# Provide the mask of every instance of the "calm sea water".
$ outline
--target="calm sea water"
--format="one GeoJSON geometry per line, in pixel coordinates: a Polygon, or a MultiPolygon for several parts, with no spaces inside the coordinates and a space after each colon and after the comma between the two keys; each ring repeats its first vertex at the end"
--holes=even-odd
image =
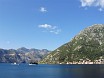
{"type": "Polygon", "coordinates": [[[6,64],[0,64],[0,78],[104,78],[104,65],[45,65],[47,64],[41,65],[34,65],[22,64],[18,65],[6,64]]]}

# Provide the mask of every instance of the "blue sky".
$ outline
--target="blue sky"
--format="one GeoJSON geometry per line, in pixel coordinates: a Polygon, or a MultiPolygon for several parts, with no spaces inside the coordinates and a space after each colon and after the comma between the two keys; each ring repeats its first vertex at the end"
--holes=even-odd
{"type": "Polygon", "coordinates": [[[0,0],[0,48],[8,49],[12,48],[16,49],[22,47],[30,48],[45,49],[53,50],[64,44],[69,41],[82,30],[85,28],[94,24],[104,24],[104,0],[0,0]]]}

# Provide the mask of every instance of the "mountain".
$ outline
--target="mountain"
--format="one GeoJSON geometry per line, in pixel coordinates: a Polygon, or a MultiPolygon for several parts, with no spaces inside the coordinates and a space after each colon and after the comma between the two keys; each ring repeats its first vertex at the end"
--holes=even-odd
{"type": "Polygon", "coordinates": [[[46,49],[42,49],[42,50],[31,48],[33,49],[28,49],[24,47],[22,47],[16,50],[14,49],[8,49],[10,50],[4,49],[0,49],[0,63],[12,63],[16,62],[19,63],[23,63],[36,62],[40,61],[43,57],[50,53],[50,51],[46,49]]]}
{"type": "Polygon", "coordinates": [[[17,51],[20,52],[29,52],[29,49],[28,49],[24,47],[20,47],[22,48],[18,48],[17,51]]]}
{"type": "Polygon", "coordinates": [[[45,57],[40,63],[56,64],[104,64],[104,24],[97,24],[93,25],[89,27],[88,27],[83,30],[77,35],[69,42],[63,45],[52,52],[45,57]]]}

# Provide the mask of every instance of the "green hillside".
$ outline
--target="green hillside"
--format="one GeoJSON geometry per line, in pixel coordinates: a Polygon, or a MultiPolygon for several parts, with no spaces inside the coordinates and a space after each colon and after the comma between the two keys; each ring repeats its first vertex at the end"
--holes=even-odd
{"type": "Polygon", "coordinates": [[[63,45],[55,50],[44,58],[40,63],[55,64],[67,64],[65,63],[70,64],[94,64],[92,63],[99,64],[104,64],[104,24],[96,24],[94,25],[84,29],[69,42],[63,45]]]}

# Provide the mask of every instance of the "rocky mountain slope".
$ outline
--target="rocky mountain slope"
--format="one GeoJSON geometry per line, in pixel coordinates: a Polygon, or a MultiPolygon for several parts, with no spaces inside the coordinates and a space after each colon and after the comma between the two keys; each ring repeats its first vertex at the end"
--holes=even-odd
{"type": "Polygon", "coordinates": [[[49,53],[50,52],[46,49],[38,50],[40,49],[33,49],[35,48],[31,49],[28,49],[24,47],[18,49],[17,50],[13,49],[5,50],[7,49],[0,49],[0,62],[3,63],[12,63],[16,62],[19,63],[23,63],[36,62],[40,61],[43,57],[49,53]]]}
{"type": "Polygon", "coordinates": [[[40,63],[56,64],[67,64],[65,63],[70,64],[94,64],[92,63],[100,64],[104,64],[104,24],[97,24],[93,25],[89,27],[88,27],[83,30],[77,35],[69,42],[63,45],[52,52],[43,59],[40,63]]]}

